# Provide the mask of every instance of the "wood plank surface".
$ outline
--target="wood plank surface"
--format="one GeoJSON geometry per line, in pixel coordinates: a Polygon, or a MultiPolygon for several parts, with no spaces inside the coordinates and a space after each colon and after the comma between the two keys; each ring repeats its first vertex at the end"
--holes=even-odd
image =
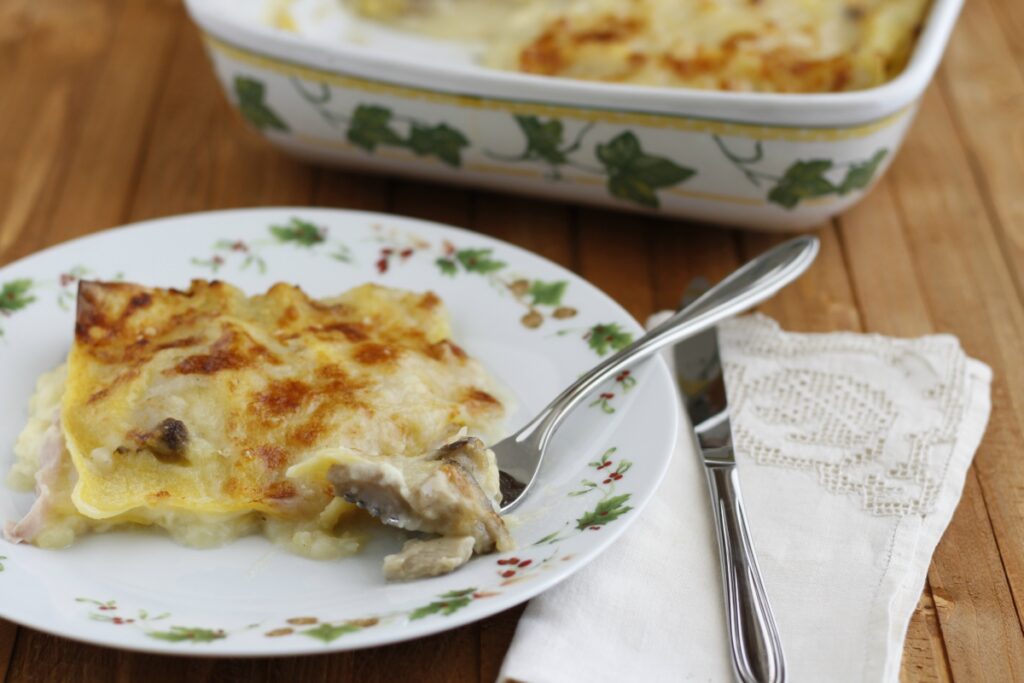
{"type": "MultiPolygon", "coordinates": [[[[243,206],[294,204],[379,210],[460,225],[520,245],[583,274],[639,318],[677,304],[681,293],[696,276],[716,280],[781,237],[771,236],[304,165],[282,155],[246,127],[219,91],[198,37],[178,0],[4,0],[0,5],[0,266],[53,243],[126,222],[183,212],[243,206]]],[[[904,148],[870,197],[839,219],[820,228],[822,255],[807,275],[762,308],[789,330],[855,330],[902,336],[948,331],[994,370],[992,418],[956,514],[939,547],[907,635],[901,677],[903,681],[1024,681],[1024,469],[1019,462],[1024,433],[1024,151],[1024,7],[1020,0],[968,0],[942,69],[926,95],[904,148]]],[[[75,643],[0,621],[0,681],[391,681],[395,680],[493,682],[522,611],[520,607],[472,625],[401,645],[327,656],[265,660],[216,660],[139,655],[75,643]]]]}

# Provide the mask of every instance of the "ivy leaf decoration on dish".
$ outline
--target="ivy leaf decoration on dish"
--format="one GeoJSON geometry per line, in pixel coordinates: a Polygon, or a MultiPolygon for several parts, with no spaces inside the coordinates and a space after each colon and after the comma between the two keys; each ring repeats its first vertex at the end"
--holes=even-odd
{"type": "Polygon", "coordinates": [[[234,80],[234,89],[238,100],[240,113],[253,125],[260,130],[270,128],[282,131],[289,131],[288,127],[265,102],[265,86],[261,81],[237,75],[234,80]]]}
{"type": "Polygon", "coordinates": [[[804,199],[818,197],[834,193],[837,188],[823,175],[833,167],[831,160],[811,160],[809,161],[797,161],[790,166],[774,188],[769,192],[768,200],[789,209],[793,208],[804,199]]]}
{"type": "Polygon", "coordinates": [[[461,166],[461,150],[469,145],[468,139],[460,132],[443,123],[432,126],[425,126],[416,124],[412,126],[407,144],[412,151],[419,156],[434,156],[449,165],[455,167],[461,166]]]}
{"type": "Polygon", "coordinates": [[[863,162],[854,164],[850,166],[843,180],[838,188],[838,194],[844,195],[852,191],[866,188],[871,181],[878,167],[887,155],[888,150],[883,148],[877,151],[871,159],[863,162]]]}
{"type": "Polygon", "coordinates": [[[560,150],[563,140],[563,123],[557,119],[550,119],[543,123],[539,117],[516,115],[515,119],[527,140],[527,147],[521,158],[535,158],[542,160],[554,166],[565,164],[568,160],[566,154],[567,150],[560,150]]]}
{"type": "Polygon", "coordinates": [[[435,601],[425,606],[418,608],[410,613],[409,620],[417,620],[433,614],[449,615],[468,605],[472,602],[472,595],[476,589],[470,587],[469,589],[450,591],[439,596],[440,600],[435,601]]]}
{"type": "Polygon", "coordinates": [[[403,141],[400,135],[390,128],[392,113],[390,109],[374,105],[359,105],[353,113],[347,133],[347,139],[353,144],[369,152],[373,152],[378,145],[402,145],[403,141]]]}
{"type": "Polygon", "coordinates": [[[532,297],[532,306],[544,305],[559,306],[568,285],[566,281],[545,282],[538,280],[533,280],[527,293],[532,297]]]}
{"type": "Polygon", "coordinates": [[[617,351],[632,343],[632,335],[624,330],[616,323],[598,324],[589,329],[585,336],[589,346],[601,356],[606,355],[609,350],[617,351]]]}
{"type": "Polygon", "coordinates": [[[634,133],[627,131],[617,136],[608,142],[598,145],[596,151],[598,160],[603,164],[608,175],[608,189],[613,196],[651,208],[658,208],[659,200],[656,191],[661,188],[673,186],[686,180],[695,174],[694,170],[681,166],[666,158],[647,154],[642,149],[639,141],[634,133]]]}
{"type": "Polygon", "coordinates": [[[581,530],[595,526],[601,526],[616,519],[633,509],[626,504],[630,498],[630,494],[624,494],[605,499],[599,502],[593,511],[587,512],[577,520],[577,529],[581,530]]]}
{"type": "Polygon", "coordinates": [[[35,297],[31,293],[33,282],[31,279],[17,279],[4,283],[0,291],[0,313],[8,314],[21,309],[35,301],[35,297]]]}
{"type": "Polygon", "coordinates": [[[172,626],[168,631],[148,631],[147,635],[152,638],[172,642],[179,642],[188,641],[200,643],[207,643],[226,638],[226,634],[223,630],[217,629],[217,630],[202,628],[189,628],[177,626],[172,626]]]}
{"type": "Polygon", "coordinates": [[[311,223],[298,218],[292,218],[286,226],[271,226],[270,230],[273,236],[280,242],[285,243],[289,242],[310,248],[326,240],[325,231],[311,223]]]}

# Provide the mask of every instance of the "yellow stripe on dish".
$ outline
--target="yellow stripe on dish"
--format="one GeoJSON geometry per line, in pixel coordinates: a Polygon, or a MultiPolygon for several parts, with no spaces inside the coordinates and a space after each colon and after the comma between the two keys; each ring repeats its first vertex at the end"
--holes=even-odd
{"type": "Polygon", "coordinates": [[[697,118],[577,107],[452,94],[370,80],[294,63],[238,47],[206,33],[205,40],[209,48],[235,60],[280,74],[362,91],[459,107],[502,111],[513,114],[553,117],[568,117],[583,121],[688,131],[726,136],[740,136],[762,140],[782,140],[804,142],[848,140],[865,137],[897,123],[909,112],[909,106],[881,119],[858,126],[830,128],[801,128],[739,123],[697,118]]]}

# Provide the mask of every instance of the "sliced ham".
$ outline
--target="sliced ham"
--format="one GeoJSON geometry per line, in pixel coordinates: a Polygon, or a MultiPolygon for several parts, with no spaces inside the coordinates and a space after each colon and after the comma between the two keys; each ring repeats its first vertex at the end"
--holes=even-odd
{"type": "Polygon", "coordinates": [[[3,530],[5,538],[14,543],[31,542],[43,529],[53,509],[54,490],[57,486],[67,456],[58,414],[44,436],[39,454],[39,467],[35,476],[37,498],[27,514],[18,523],[10,522],[6,523],[3,530]]]}

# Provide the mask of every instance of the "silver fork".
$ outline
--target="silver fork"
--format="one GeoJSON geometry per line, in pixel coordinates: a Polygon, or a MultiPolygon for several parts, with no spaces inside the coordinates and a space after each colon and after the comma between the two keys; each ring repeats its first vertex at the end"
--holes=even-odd
{"type": "Polygon", "coordinates": [[[564,390],[543,410],[515,433],[492,446],[499,467],[502,498],[501,513],[508,512],[521,502],[536,482],[539,471],[552,437],[568,413],[603,382],[628,366],[649,357],[662,348],[714,327],[718,323],[766,300],[805,271],[817,254],[819,243],[815,237],[802,236],[783,243],[760,255],[731,274],[696,300],[631,344],[600,363],[564,390]]]}

